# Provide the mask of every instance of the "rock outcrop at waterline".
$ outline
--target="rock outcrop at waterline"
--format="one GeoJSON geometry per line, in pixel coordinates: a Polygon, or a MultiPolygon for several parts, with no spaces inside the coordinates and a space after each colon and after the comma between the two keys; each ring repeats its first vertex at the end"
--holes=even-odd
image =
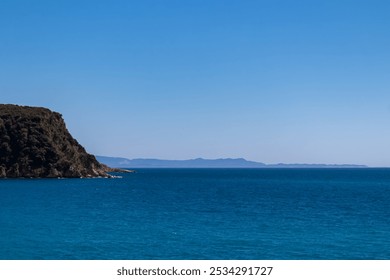
{"type": "Polygon", "coordinates": [[[84,177],[112,177],[106,172],[116,171],[98,162],[94,156],[87,153],[85,149],[73,138],[67,129],[61,114],[53,112],[46,108],[11,105],[0,105],[0,178],[50,178],[65,177],[69,178],[84,177]]]}

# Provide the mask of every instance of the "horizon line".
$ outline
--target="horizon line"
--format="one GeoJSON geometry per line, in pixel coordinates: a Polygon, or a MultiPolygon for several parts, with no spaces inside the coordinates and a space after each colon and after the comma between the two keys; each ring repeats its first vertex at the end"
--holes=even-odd
{"type": "Polygon", "coordinates": [[[230,157],[213,158],[193,157],[195,158],[177,159],[155,158],[151,158],[147,157],[144,158],[140,157],[134,158],[130,158],[123,156],[110,156],[94,155],[97,157],[113,158],[129,160],[129,161],[136,160],[147,160],[170,161],[182,161],[205,160],[211,161],[222,160],[243,160],[247,162],[261,164],[265,166],[269,166],[292,165],[299,165],[303,166],[305,165],[318,166],[322,165],[323,166],[348,166],[355,167],[378,168],[390,168],[390,166],[372,166],[364,164],[350,163],[306,163],[308,162],[302,163],[295,162],[291,163],[282,162],[274,163],[268,163],[252,160],[248,160],[243,157],[234,158],[230,157]]]}

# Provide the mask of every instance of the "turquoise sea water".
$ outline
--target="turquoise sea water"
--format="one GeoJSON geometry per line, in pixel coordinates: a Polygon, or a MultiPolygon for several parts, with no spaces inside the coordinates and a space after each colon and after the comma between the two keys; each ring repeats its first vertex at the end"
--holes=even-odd
{"type": "Polygon", "coordinates": [[[0,259],[390,259],[390,169],[142,169],[133,174],[124,174],[122,179],[94,179],[0,180],[0,259]]]}

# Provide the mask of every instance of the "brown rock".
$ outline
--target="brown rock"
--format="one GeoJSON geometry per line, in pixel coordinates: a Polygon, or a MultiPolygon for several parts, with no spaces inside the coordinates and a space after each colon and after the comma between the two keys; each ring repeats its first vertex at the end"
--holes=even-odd
{"type": "Polygon", "coordinates": [[[0,178],[15,178],[22,177],[31,178],[82,177],[112,177],[107,172],[111,172],[110,168],[98,162],[94,156],[87,153],[83,147],[74,139],[68,131],[61,115],[46,108],[21,106],[15,105],[4,105],[0,104],[0,178]]]}

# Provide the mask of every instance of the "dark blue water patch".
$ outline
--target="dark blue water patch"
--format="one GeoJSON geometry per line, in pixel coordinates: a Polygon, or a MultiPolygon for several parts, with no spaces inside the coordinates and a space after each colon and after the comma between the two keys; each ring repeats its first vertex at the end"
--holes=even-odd
{"type": "Polygon", "coordinates": [[[119,179],[0,180],[0,259],[390,259],[390,169],[140,169],[137,173],[125,174],[119,179]]]}

